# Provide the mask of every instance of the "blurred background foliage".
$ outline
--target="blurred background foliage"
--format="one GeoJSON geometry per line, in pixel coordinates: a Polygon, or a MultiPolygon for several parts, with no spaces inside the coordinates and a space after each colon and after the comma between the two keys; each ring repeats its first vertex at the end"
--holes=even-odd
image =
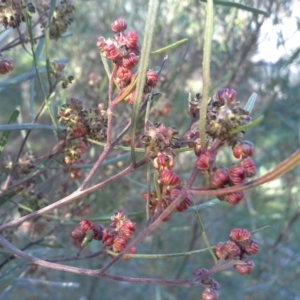
{"type": "MultiPolygon", "coordinates": [[[[299,67],[300,45],[296,37],[300,26],[300,18],[294,12],[300,9],[298,0],[245,0],[239,2],[266,11],[269,16],[259,15],[227,6],[215,5],[214,30],[211,67],[212,81],[212,95],[218,88],[229,87],[236,89],[240,103],[245,103],[253,91],[259,95],[252,115],[253,119],[263,115],[265,120],[246,134],[246,138],[254,143],[256,152],[254,158],[260,175],[274,167],[300,146],[300,86],[299,67]],[[295,25],[288,36],[283,34],[287,19],[295,25]],[[276,42],[271,48],[268,39],[271,31],[276,42]],[[292,46],[287,46],[288,40],[295,40],[292,46]]],[[[253,230],[269,224],[270,228],[255,235],[260,244],[260,253],[253,258],[256,266],[252,275],[240,277],[234,270],[227,270],[213,276],[221,284],[220,299],[300,299],[299,277],[300,273],[299,202],[300,171],[298,167],[282,178],[258,188],[246,192],[246,198],[236,207],[221,203],[199,212],[212,245],[227,240],[231,228],[240,227],[253,230]]],[[[167,126],[175,125],[180,134],[184,132],[190,122],[187,113],[189,91],[194,95],[202,90],[202,53],[205,22],[205,3],[191,0],[182,1],[166,0],[161,2],[153,42],[153,51],[185,38],[189,41],[166,53],[151,56],[150,67],[160,66],[167,53],[168,57],[155,91],[162,94],[156,99],[149,119],[154,122],[162,122],[167,126]],[[160,112],[171,108],[169,115],[160,112]]],[[[98,103],[107,101],[107,88],[108,82],[96,45],[99,36],[111,36],[110,23],[118,17],[126,19],[128,28],[138,30],[142,42],[147,8],[144,0],[111,1],[101,0],[76,0],[75,5],[74,21],[63,38],[50,41],[50,59],[68,59],[67,72],[76,78],[66,91],[58,87],[51,101],[54,113],[71,97],[83,99],[85,108],[95,107],[98,103]]],[[[10,254],[1,248],[1,285],[3,289],[0,299],[42,299],[109,299],[200,299],[201,287],[156,286],[118,282],[60,272],[29,265],[17,259],[8,260],[10,254]]],[[[90,218],[107,225],[107,218],[120,208],[128,214],[145,210],[141,195],[146,189],[145,166],[138,171],[68,206],[53,212],[53,220],[38,219],[31,223],[25,223],[16,231],[5,231],[6,237],[20,248],[27,247],[30,253],[45,258],[76,255],[77,250],[72,243],[70,233],[76,222],[83,218],[90,218]]],[[[192,211],[180,214],[174,214],[169,222],[163,224],[138,246],[138,253],[159,254],[189,251],[205,247],[197,221],[192,211]]],[[[189,278],[197,267],[211,268],[214,262],[208,252],[200,255],[163,259],[133,259],[127,262],[120,261],[109,271],[114,274],[137,277],[166,278],[189,278]]],[[[29,123],[43,99],[36,82],[34,103],[29,101],[30,87],[29,80],[13,85],[1,85],[0,92],[1,105],[0,116],[1,125],[7,123],[9,117],[17,107],[20,111],[19,123],[29,123]]],[[[43,193],[49,203],[55,202],[75,189],[79,181],[70,179],[58,162],[54,162],[49,169],[36,179],[35,190],[43,193]]],[[[24,155],[37,157],[46,153],[55,146],[56,138],[50,131],[36,130],[31,134],[24,155]]],[[[2,53],[14,60],[15,70],[10,75],[2,76],[3,81],[31,70],[32,58],[26,44],[2,53]]],[[[2,169],[1,182],[5,180],[7,173],[3,167],[17,155],[24,132],[13,131],[2,155],[2,169]]],[[[18,217],[17,205],[23,201],[17,194],[1,201],[0,214],[2,223],[18,217]]],[[[177,156],[176,171],[186,179],[196,160],[191,153],[183,153],[177,156]]],[[[116,163],[107,163],[92,181],[99,182],[114,173],[129,162],[127,158],[116,163]]],[[[97,269],[102,267],[110,258],[100,256],[95,258],[70,262],[74,266],[97,269]]],[[[126,120],[131,117],[131,108],[121,104],[116,111],[117,128],[121,128],[126,120]]],[[[97,158],[101,150],[100,146],[93,146],[85,157],[87,163],[92,164],[97,158]]],[[[16,30],[8,29],[1,32],[3,45],[18,34],[16,30]]],[[[94,241],[83,250],[83,255],[98,251],[100,245],[94,241]]],[[[145,214],[132,217],[139,229],[145,227],[145,214]]],[[[226,151],[219,161],[223,165],[230,165],[234,159],[226,151]]],[[[52,124],[46,113],[38,123],[52,124]]],[[[114,158],[124,152],[113,151],[109,157],[114,158]]],[[[209,199],[194,198],[197,204],[209,199]]],[[[26,30],[22,24],[21,33],[26,30]]]]}

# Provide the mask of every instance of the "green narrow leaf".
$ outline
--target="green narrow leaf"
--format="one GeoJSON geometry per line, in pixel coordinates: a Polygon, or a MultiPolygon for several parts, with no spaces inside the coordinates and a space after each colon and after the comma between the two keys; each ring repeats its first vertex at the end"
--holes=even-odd
{"type": "Polygon", "coordinates": [[[1,276],[0,283],[0,290],[4,291],[5,289],[6,288],[13,283],[14,279],[16,278],[14,274],[9,274],[5,276],[1,276]]]}
{"type": "Polygon", "coordinates": [[[251,113],[254,107],[255,103],[257,99],[257,95],[256,93],[252,93],[248,100],[247,101],[247,102],[244,108],[246,110],[250,112],[248,113],[251,113]]]}
{"type": "MultiPolygon", "coordinates": [[[[254,14],[262,14],[266,16],[268,16],[268,13],[265,11],[255,8],[251,6],[245,5],[240,3],[227,1],[217,0],[213,0],[214,4],[219,5],[225,6],[232,7],[243,10],[251,12],[254,14]]],[[[207,2],[207,0],[199,0],[202,2],[207,2]]]]}
{"type": "Polygon", "coordinates": [[[208,201],[204,203],[190,207],[185,211],[184,212],[198,211],[201,210],[211,207],[220,203],[222,202],[219,199],[215,198],[213,199],[208,201]]]}
{"type": "MultiPolygon", "coordinates": [[[[0,157],[1,155],[10,135],[11,131],[7,130],[9,131],[4,131],[0,139],[0,157]]],[[[8,122],[8,124],[16,122],[17,119],[19,115],[19,111],[17,110],[15,110],[12,114],[8,122]]]]}
{"type": "Polygon", "coordinates": [[[157,73],[159,73],[161,71],[161,67],[160,66],[156,66],[151,69],[157,73]]]}
{"type": "Polygon", "coordinates": [[[38,43],[36,50],[36,55],[38,60],[40,60],[40,57],[44,47],[45,41],[45,39],[43,38],[41,38],[38,43]]]}
{"type": "Polygon", "coordinates": [[[262,121],[264,117],[262,116],[260,116],[260,117],[249,123],[244,125],[239,126],[236,128],[232,130],[228,133],[229,137],[231,135],[239,132],[248,130],[256,126],[262,121]]]}
{"type": "Polygon", "coordinates": [[[185,38],[165,47],[159,49],[152,52],[151,51],[151,55],[158,54],[162,53],[177,47],[178,46],[188,41],[188,40],[189,39],[185,38]]]}
{"type": "MultiPolygon", "coordinates": [[[[0,84],[0,88],[15,84],[16,84],[32,79],[36,77],[36,72],[35,70],[31,70],[27,72],[22,74],[23,75],[16,76],[3,81],[0,84]]],[[[43,66],[39,68],[39,73],[42,74],[46,72],[46,68],[47,67],[43,66]]]]}
{"type": "MultiPolygon", "coordinates": [[[[10,85],[21,83],[25,81],[30,80],[36,78],[36,70],[33,69],[21,75],[10,78],[6,80],[0,82],[0,88],[4,88],[10,85]]],[[[46,70],[46,66],[42,66],[38,68],[38,73],[41,74],[46,73],[47,69],[46,70]]],[[[69,59],[59,59],[58,62],[66,63],[69,62],[69,59]]]]}

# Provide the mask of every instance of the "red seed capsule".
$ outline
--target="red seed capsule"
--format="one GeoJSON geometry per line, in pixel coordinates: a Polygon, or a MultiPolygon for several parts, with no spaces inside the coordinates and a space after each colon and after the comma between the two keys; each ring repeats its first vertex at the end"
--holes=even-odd
{"type": "Polygon", "coordinates": [[[236,143],[233,147],[233,153],[234,157],[238,158],[245,158],[253,156],[254,152],[254,144],[249,141],[244,141],[241,143],[236,143]]]}
{"type": "Polygon", "coordinates": [[[237,243],[242,242],[244,242],[243,243],[248,241],[250,242],[251,237],[251,233],[246,229],[239,228],[235,228],[231,230],[230,235],[231,240],[237,242],[237,243]]]}
{"type": "Polygon", "coordinates": [[[119,33],[125,31],[127,27],[127,22],[126,24],[125,20],[118,18],[120,19],[118,19],[113,22],[112,21],[111,27],[112,31],[116,33],[119,33]]]}
{"type": "Polygon", "coordinates": [[[234,267],[240,275],[246,275],[251,274],[253,269],[255,265],[254,262],[245,258],[241,260],[245,263],[243,264],[238,264],[234,266],[234,267]]]}
{"type": "Polygon", "coordinates": [[[205,151],[200,154],[196,163],[197,168],[201,170],[206,170],[208,169],[214,164],[215,160],[215,156],[212,152],[208,151],[205,151]]]}

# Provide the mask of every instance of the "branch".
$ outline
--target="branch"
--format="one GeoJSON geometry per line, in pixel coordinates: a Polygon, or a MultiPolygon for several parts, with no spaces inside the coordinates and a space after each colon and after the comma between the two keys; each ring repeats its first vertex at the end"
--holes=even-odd
{"type": "Polygon", "coordinates": [[[97,270],[73,267],[50,262],[30,255],[20,250],[7,241],[1,234],[0,236],[0,244],[9,250],[17,256],[21,258],[25,259],[32,263],[48,268],[77,274],[90,276],[95,277],[103,277],[118,281],[137,283],[157,284],[170,285],[189,286],[200,285],[202,280],[220,271],[228,268],[238,264],[238,261],[233,260],[227,263],[222,265],[219,263],[214,266],[209,272],[198,277],[184,280],[168,280],[162,279],[142,278],[138,278],[121,276],[106,274],[104,273],[102,274],[97,270]]]}

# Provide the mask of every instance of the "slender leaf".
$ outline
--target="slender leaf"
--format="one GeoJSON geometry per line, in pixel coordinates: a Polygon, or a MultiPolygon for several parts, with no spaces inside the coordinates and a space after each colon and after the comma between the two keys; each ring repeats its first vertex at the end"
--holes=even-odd
{"type": "MultiPolygon", "coordinates": [[[[219,5],[225,6],[232,7],[243,10],[251,12],[255,14],[262,14],[266,16],[268,16],[268,13],[265,11],[255,8],[251,6],[245,5],[240,3],[228,1],[217,0],[213,0],[214,4],[219,5]]],[[[207,0],[199,0],[202,2],[207,2],[207,0]]]]}
{"type": "MultiPolygon", "coordinates": [[[[0,157],[6,144],[10,135],[11,131],[9,130],[5,131],[4,131],[0,139],[0,157]]],[[[13,123],[11,122],[16,122],[17,119],[19,115],[19,111],[17,110],[15,110],[12,114],[8,122],[8,124],[13,123]]]]}

